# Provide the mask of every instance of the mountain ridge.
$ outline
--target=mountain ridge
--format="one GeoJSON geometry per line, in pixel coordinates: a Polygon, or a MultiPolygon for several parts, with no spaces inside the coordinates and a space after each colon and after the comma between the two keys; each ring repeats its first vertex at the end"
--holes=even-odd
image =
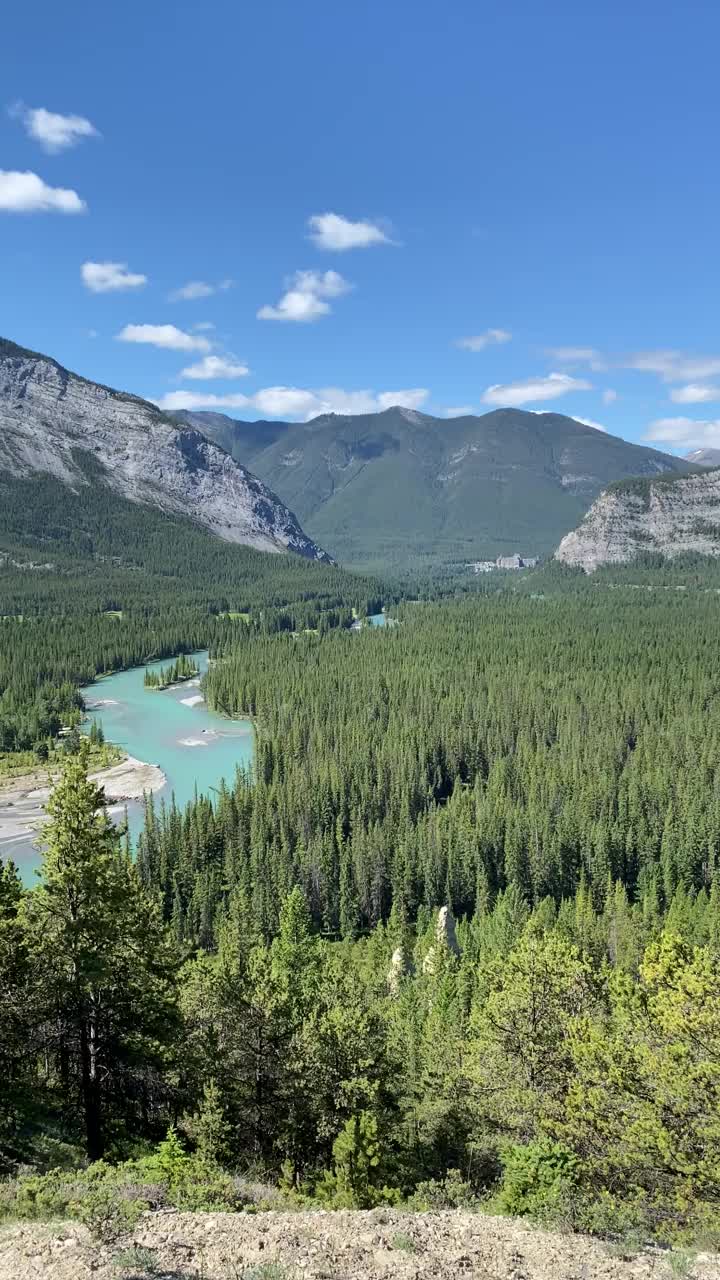
{"type": "Polygon", "coordinates": [[[291,551],[309,558],[328,561],[332,558],[305,534],[295,516],[272,490],[204,434],[186,425],[182,426],[143,398],[110,388],[69,371],[53,358],[21,347],[7,339],[0,339],[0,472],[19,478],[47,472],[71,489],[90,483],[102,484],[134,502],[190,518],[224,540],[275,553],[291,551]]]}
{"type": "Polygon", "coordinates": [[[612,481],[628,475],[691,471],[692,463],[647,447],[632,444],[561,414],[505,409],[447,419],[395,406],[372,415],[322,414],[306,423],[260,420],[248,422],[217,413],[179,412],[173,416],[212,438],[280,494],[312,535],[350,565],[377,571],[397,566],[450,564],[513,553],[529,555],[552,553],[562,536],[578,523],[596,496],[612,481]]]}

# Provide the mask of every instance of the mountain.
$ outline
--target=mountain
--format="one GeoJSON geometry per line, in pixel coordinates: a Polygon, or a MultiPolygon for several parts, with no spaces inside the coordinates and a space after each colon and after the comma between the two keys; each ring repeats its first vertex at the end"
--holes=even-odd
{"type": "Polygon", "coordinates": [[[292,551],[312,559],[329,560],[327,553],[305,534],[292,513],[267,486],[205,435],[168,417],[147,401],[94,383],[64,369],[54,360],[0,339],[0,475],[26,480],[33,475],[48,474],[75,492],[85,485],[106,486],[122,497],[176,516],[188,517],[224,540],[274,552],[292,551]]]}
{"type": "Polygon", "coordinates": [[[670,557],[689,552],[707,555],[720,555],[720,469],[678,477],[662,477],[644,480],[629,480],[613,485],[596,500],[578,527],[563,538],[556,552],[556,558],[569,565],[579,565],[589,572],[606,563],[621,563],[632,561],[642,552],[657,552],[670,557]]]}
{"type": "Polygon", "coordinates": [[[685,455],[686,459],[694,464],[712,467],[720,466],[720,449],[716,448],[699,448],[685,455]]]}
{"type": "Polygon", "coordinates": [[[344,562],[370,569],[447,564],[516,552],[522,555],[550,553],[565,532],[577,524],[595,497],[611,482],[625,476],[686,472],[692,468],[688,461],[627,442],[563,415],[506,409],[482,415],[443,419],[397,407],[376,414],[349,416],[326,414],[305,423],[239,421],[214,413],[184,413],[175,416],[222,445],[239,462],[251,468],[286,501],[312,535],[344,562]]]}

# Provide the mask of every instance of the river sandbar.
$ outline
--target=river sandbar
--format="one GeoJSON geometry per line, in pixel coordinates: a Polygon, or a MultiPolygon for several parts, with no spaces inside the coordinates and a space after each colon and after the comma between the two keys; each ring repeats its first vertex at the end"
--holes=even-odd
{"type": "MultiPolygon", "coordinates": [[[[59,775],[46,769],[39,769],[31,773],[0,782],[0,848],[3,841],[15,840],[34,834],[47,819],[44,807],[54,782],[59,775]]],[[[109,805],[116,806],[122,801],[141,800],[145,793],[159,791],[165,784],[165,775],[158,766],[146,763],[128,755],[123,761],[91,774],[92,781],[103,787],[109,805]]]]}

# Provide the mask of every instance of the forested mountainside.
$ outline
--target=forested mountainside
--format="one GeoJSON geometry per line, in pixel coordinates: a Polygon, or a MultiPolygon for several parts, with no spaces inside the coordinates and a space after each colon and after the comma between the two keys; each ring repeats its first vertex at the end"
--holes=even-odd
{"type": "Polygon", "coordinates": [[[444,419],[398,407],[377,414],[349,416],[327,414],[306,423],[243,422],[214,413],[183,413],[175,416],[215,440],[274,489],[298,516],[304,526],[341,561],[376,570],[416,569],[513,553],[529,556],[551,552],[608,484],[625,476],[685,473],[693,464],[656,450],[632,444],[560,414],[504,409],[481,415],[444,419]]]}
{"type": "Polygon", "coordinates": [[[75,687],[98,674],[205,646],[225,627],[244,625],[263,630],[334,626],[350,622],[353,607],[362,613],[378,610],[382,601],[380,584],[328,564],[293,555],[273,555],[221,540],[197,523],[121,497],[110,490],[90,483],[71,490],[57,478],[41,474],[23,479],[0,473],[0,751],[30,748],[53,735],[80,703],[75,687]]]}
{"type": "Polygon", "coordinates": [[[223,539],[274,552],[290,550],[317,560],[330,557],[304,534],[293,514],[263,483],[197,431],[180,427],[147,401],[98,385],[69,372],[55,361],[0,339],[0,476],[6,485],[40,474],[50,474],[74,492],[87,485],[111,491],[134,502],[193,519],[223,539]]]}
{"type": "Polygon", "coordinates": [[[707,556],[720,555],[720,470],[706,470],[696,475],[681,477],[660,477],[624,481],[610,487],[594,503],[577,529],[567,534],[558,547],[556,557],[559,561],[591,571],[604,564],[631,562],[640,555],[656,553],[665,557],[692,554],[707,556]]]}

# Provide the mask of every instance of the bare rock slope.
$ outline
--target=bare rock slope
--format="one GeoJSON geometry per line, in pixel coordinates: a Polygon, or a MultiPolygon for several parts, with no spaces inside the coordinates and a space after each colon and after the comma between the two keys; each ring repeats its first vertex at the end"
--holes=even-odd
{"type": "Polygon", "coordinates": [[[563,538],[556,552],[556,559],[570,565],[578,565],[590,572],[603,564],[630,562],[642,552],[658,552],[668,556],[691,552],[707,555],[720,555],[720,469],[681,477],[648,479],[622,482],[607,489],[593,504],[578,527],[563,538]]]}
{"type": "Polygon", "coordinates": [[[69,372],[53,360],[0,339],[0,470],[25,479],[34,473],[48,472],[73,489],[89,483],[106,485],[125,498],[193,519],[227,541],[246,544],[260,550],[278,552],[289,550],[310,558],[329,561],[330,557],[304,533],[294,515],[264,483],[198,431],[180,426],[147,401],[104,387],[69,372]]]}
{"type": "Polygon", "coordinates": [[[111,1245],[100,1245],[78,1224],[22,1224],[8,1228],[0,1235],[0,1277],[15,1280],[148,1280],[310,1280],[592,1280],[665,1280],[681,1274],[693,1280],[720,1280],[720,1258],[710,1254],[682,1257],[683,1269],[676,1267],[677,1260],[654,1249],[629,1256],[598,1241],[579,1236],[545,1232],[519,1221],[456,1211],[414,1214],[376,1209],[369,1212],[270,1212],[254,1215],[167,1213],[148,1215],[131,1237],[111,1245]]]}

